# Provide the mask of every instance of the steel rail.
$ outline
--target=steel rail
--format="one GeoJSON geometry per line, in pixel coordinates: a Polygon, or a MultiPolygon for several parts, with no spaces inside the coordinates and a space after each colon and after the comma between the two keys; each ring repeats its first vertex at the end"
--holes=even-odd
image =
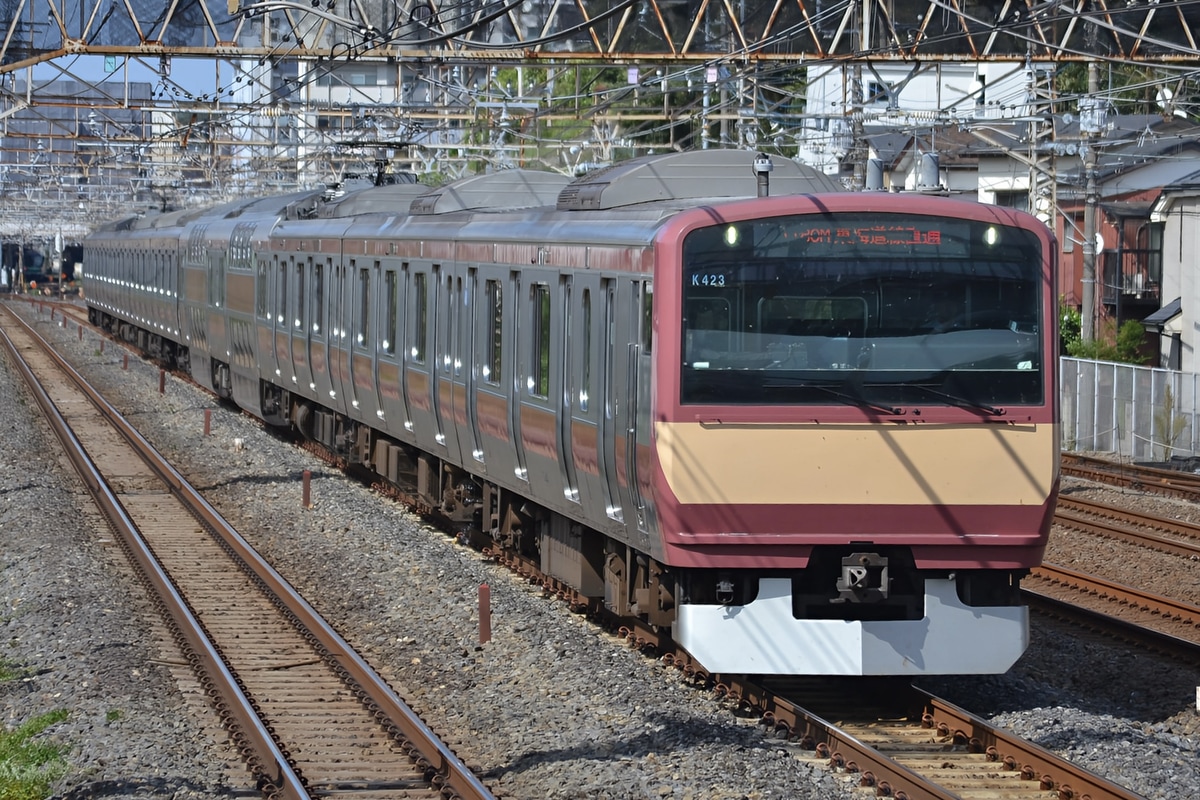
{"type": "MultiPolygon", "coordinates": [[[[163,459],[144,437],[23,320],[8,312],[36,341],[41,342],[56,363],[112,421],[118,430],[133,446],[146,455],[151,467],[168,486],[201,517],[201,523],[211,527],[264,585],[281,600],[302,626],[314,634],[331,657],[362,690],[370,702],[372,712],[384,715],[402,734],[419,756],[418,760],[436,775],[431,782],[452,797],[468,800],[495,800],[488,788],[395,693],[391,688],[278,572],[261,558],[253,548],[186,480],[177,470],[163,459]]],[[[173,598],[178,597],[151,554],[147,553],[155,569],[169,588],[173,598]]],[[[132,526],[116,498],[108,492],[122,519],[132,526]]],[[[263,728],[256,715],[252,722],[270,741],[270,733],[263,728]]],[[[285,797],[308,798],[297,776],[298,794],[285,797]]],[[[103,485],[103,480],[92,468],[93,481],[103,485]]],[[[239,688],[238,693],[251,713],[252,709],[239,688]]],[[[286,759],[275,749],[281,763],[287,765],[286,759]]],[[[213,659],[225,669],[213,649],[213,659]]],[[[36,380],[26,366],[29,378],[36,380]]],[[[42,390],[47,403],[53,404],[42,390]]]]}
{"type": "Polygon", "coordinates": [[[1090,507],[1060,498],[1054,517],[1054,523],[1096,535],[1129,543],[1186,558],[1200,558],[1200,540],[1189,541],[1169,538],[1159,534],[1135,530],[1094,517],[1119,518],[1126,522],[1145,527],[1158,527],[1169,526],[1169,532],[1185,536],[1200,536],[1200,529],[1138,513],[1121,514],[1119,509],[1098,505],[1090,507]],[[1063,510],[1063,505],[1073,504],[1083,515],[1091,514],[1093,519],[1063,510]]]}
{"type": "Polygon", "coordinates": [[[1200,607],[1155,594],[1144,592],[1136,588],[1081,573],[1049,563],[1044,563],[1030,572],[1031,576],[1048,582],[1091,594],[1103,599],[1143,610],[1166,619],[1200,626],[1200,607]]]}
{"type": "MultiPolygon", "coordinates": [[[[177,629],[204,664],[203,671],[214,680],[213,687],[224,701],[224,711],[234,717],[254,755],[248,759],[261,777],[270,782],[281,799],[307,800],[309,795],[302,782],[274,741],[212,642],[152,553],[136,527],[64,418],[26,362],[7,332],[0,328],[0,337],[14,364],[29,388],[86,487],[168,610],[177,629]]],[[[3,312],[21,327],[103,412],[127,425],[117,412],[84,381],[73,368],[26,323],[7,309],[3,312]]]]}
{"type": "Polygon", "coordinates": [[[1176,470],[1120,463],[1064,452],[1061,459],[1061,471],[1063,475],[1154,493],[1194,500],[1200,497],[1200,476],[1176,470]]]}
{"type": "Polygon", "coordinates": [[[924,696],[927,710],[925,719],[938,729],[949,731],[956,739],[963,738],[973,751],[983,753],[987,758],[1009,769],[1019,769],[1023,775],[1035,775],[1043,787],[1056,789],[1060,798],[1090,798],[1094,800],[1145,800],[1140,795],[1072,764],[1047,750],[983,721],[957,706],[920,690],[915,690],[924,696]]]}

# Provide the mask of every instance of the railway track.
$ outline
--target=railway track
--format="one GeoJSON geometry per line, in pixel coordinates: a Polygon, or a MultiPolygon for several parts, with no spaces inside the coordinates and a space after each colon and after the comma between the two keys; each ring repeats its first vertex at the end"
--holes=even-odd
{"type": "Polygon", "coordinates": [[[245,759],[254,783],[266,798],[351,797],[367,800],[391,798],[493,798],[492,792],[313,609],[185,482],[181,476],[36,333],[6,309],[0,313],[3,342],[84,481],[169,620],[177,643],[192,666],[245,759]]]}
{"type": "Polygon", "coordinates": [[[1058,525],[1186,558],[1200,559],[1200,526],[1185,522],[1168,519],[1108,504],[1080,499],[1059,497],[1054,522],[1058,525]]]}
{"type": "MultiPolygon", "coordinates": [[[[1127,585],[1050,563],[1045,563],[1023,581],[1023,589],[1034,605],[1047,613],[1094,630],[1108,630],[1118,637],[1188,658],[1194,658],[1200,648],[1200,607],[1135,586],[1127,585]]],[[[1060,497],[1054,519],[1055,525],[1193,561],[1200,560],[1200,526],[1112,505],[1078,498],[1060,497]]]]}
{"type": "Polygon", "coordinates": [[[1183,471],[1118,462],[1072,453],[1062,453],[1061,470],[1064,475],[1152,493],[1192,500],[1200,499],[1200,475],[1183,471]]]}
{"type": "Polygon", "coordinates": [[[1090,627],[1106,627],[1115,629],[1123,637],[1136,636],[1146,640],[1170,645],[1170,649],[1195,657],[1200,651],[1200,607],[1130,586],[1117,583],[1048,563],[1032,571],[1022,584],[1022,590],[1038,602],[1049,601],[1057,606],[1068,605],[1075,617],[1087,620],[1090,627]]]}
{"type": "MultiPolygon", "coordinates": [[[[828,680],[807,684],[801,681],[760,684],[744,676],[709,676],[684,653],[669,652],[672,645],[650,630],[625,629],[627,641],[642,650],[658,650],[698,682],[708,684],[734,706],[757,714],[774,735],[797,741],[831,769],[845,774],[876,795],[903,799],[980,797],[1043,800],[1135,800],[1140,796],[1073,766],[1043,749],[1000,731],[953,705],[894,682],[885,683],[887,701],[875,696],[864,698],[865,682],[855,681],[852,688],[838,689],[828,680]]],[[[541,574],[536,565],[512,553],[493,550],[488,554],[580,611],[597,611],[588,602],[557,581],[541,574]]]]}
{"type": "Polygon", "coordinates": [[[1141,796],[1072,764],[1037,745],[998,728],[960,708],[899,680],[773,679],[761,682],[742,676],[717,676],[716,690],[744,710],[760,714],[762,723],[777,737],[796,741],[874,796],[910,800],[954,800],[964,798],[1008,800],[1140,800],[1141,796]]]}

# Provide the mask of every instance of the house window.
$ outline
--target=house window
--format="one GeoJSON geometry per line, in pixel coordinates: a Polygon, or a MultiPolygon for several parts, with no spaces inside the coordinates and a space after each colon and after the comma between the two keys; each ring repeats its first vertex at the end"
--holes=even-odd
{"type": "Polygon", "coordinates": [[[1029,195],[1027,191],[998,191],[994,193],[994,204],[998,206],[1029,212],[1029,195]]]}

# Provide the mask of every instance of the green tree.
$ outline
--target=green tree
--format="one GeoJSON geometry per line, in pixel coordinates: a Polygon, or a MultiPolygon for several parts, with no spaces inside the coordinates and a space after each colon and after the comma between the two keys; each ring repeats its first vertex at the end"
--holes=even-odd
{"type": "Polygon", "coordinates": [[[1073,357],[1133,364],[1143,364],[1149,359],[1139,351],[1145,340],[1145,328],[1136,320],[1128,320],[1114,333],[1114,323],[1110,320],[1104,324],[1103,338],[1091,341],[1082,339],[1082,316],[1080,310],[1060,299],[1059,307],[1060,325],[1060,345],[1063,352],[1073,357]]]}
{"type": "MultiPolygon", "coordinates": [[[[1140,64],[1109,64],[1100,66],[1100,89],[1102,94],[1110,98],[1115,113],[1126,114],[1158,113],[1162,111],[1160,92],[1168,93],[1175,99],[1177,108],[1189,108],[1194,106],[1198,94],[1196,80],[1190,76],[1180,77],[1179,73],[1140,64]]],[[[1055,77],[1056,90],[1061,97],[1088,95],[1087,63],[1073,62],[1060,67],[1055,77]]]]}

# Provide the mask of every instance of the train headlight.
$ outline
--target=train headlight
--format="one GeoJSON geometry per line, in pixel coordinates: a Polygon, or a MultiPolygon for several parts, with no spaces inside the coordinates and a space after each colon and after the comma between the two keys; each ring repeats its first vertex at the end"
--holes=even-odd
{"type": "Polygon", "coordinates": [[[991,247],[998,243],[1000,237],[999,230],[996,226],[990,226],[985,229],[983,236],[984,242],[991,247]]]}
{"type": "Polygon", "coordinates": [[[724,241],[729,246],[736,246],[740,240],[740,232],[737,226],[731,225],[726,228],[724,235],[724,241]]]}

